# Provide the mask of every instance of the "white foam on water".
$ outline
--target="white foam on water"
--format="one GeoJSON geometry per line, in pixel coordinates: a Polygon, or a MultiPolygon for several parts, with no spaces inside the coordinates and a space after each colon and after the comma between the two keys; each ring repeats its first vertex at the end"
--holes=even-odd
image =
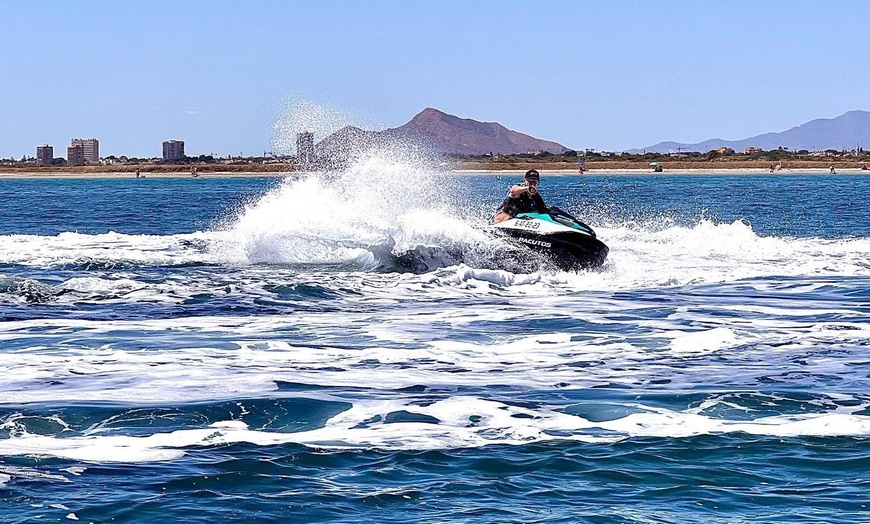
{"type": "Polygon", "coordinates": [[[463,285],[474,287],[483,286],[488,283],[503,286],[526,285],[539,283],[542,279],[541,274],[537,272],[526,274],[517,274],[502,270],[478,269],[462,264],[443,271],[434,272],[430,282],[437,282],[443,285],[452,285],[456,286],[463,285]]]}
{"type": "MultiPolygon", "coordinates": [[[[301,313],[290,316],[225,317],[200,317],[130,321],[44,320],[6,322],[0,325],[0,341],[8,347],[21,346],[27,349],[0,353],[0,365],[9,372],[0,376],[3,403],[91,400],[95,401],[182,402],[227,398],[237,395],[260,396],[276,389],[275,381],[367,387],[400,388],[422,384],[446,387],[510,383],[532,387],[548,387],[557,382],[578,382],[577,370],[569,365],[578,359],[613,358],[653,358],[610,336],[595,336],[586,344],[572,343],[570,335],[553,333],[493,340],[493,344],[478,344],[445,339],[444,330],[465,328],[470,322],[519,319],[527,315],[521,308],[494,310],[486,303],[457,310],[438,310],[417,314],[411,309],[397,311],[387,316],[364,313],[301,313]],[[310,333],[321,341],[317,347],[285,341],[287,329],[310,333]],[[357,347],[345,347],[342,337],[361,337],[372,341],[357,347]],[[147,340],[149,349],[121,349],[127,343],[139,348],[141,340],[147,340]],[[92,348],[82,343],[94,339],[102,341],[92,348]],[[331,343],[338,336],[338,346],[331,343]]],[[[600,380],[601,375],[586,374],[592,381],[600,380]]]]}
{"type": "Polygon", "coordinates": [[[602,425],[603,428],[623,433],[632,437],[643,436],[680,438],[701,435],[741,432],[760,436],[793,437],[815,436],[820,437],[862,437],[870,435],[870,417],[843,413],[832,413],[805,415],[788,415],[765,417],[748,421],[724,420],[691,413],[660,411],[651,413],[637,413],[602,425]]]}
{"type": "MultiPolygon", "coordinates": [[[[707,304],[690,312],[682,305],[666,316],[638,319],[633,301],[587,293],[557,294],[547,289],[543,276],[526,276],[528,283],[503,287],[500,273],[494,272],[501,291],[482,286],[471,291],[511,299],[494,308],[492,300],[464,300],[459,308],[432,306],[445,297],[467,297],[470,290],[452,286],[432,288],[376,284],[373,292],[341,299],[365,305],[334,311],[295,311],[292,315],[210,316],[101,321],[62,319],[8,321],[0,324],[0,342],[8,349],[0,354],[2,403],[74,401],[78,400],[167,403],[231,398],[236,395],[261,396],[276,390],[276,381],[369,388],[488,386],[506,384],[533,389],[546,389],[560,383],[575,388],[611,383],[634,386],[665,377],[676,384],[707,384],[726,375],[747,384],[776,369],[792,369],[794,357],[812,364],[811,372],[850,376],[857,372],[848,366],[863,362],[860,352],[822,358],[821,351],[860,345],[870,333],[867,325],[845,319],[860,317],[858,309],[779,298],[772,314],[765,302],[707,304]],[[836,315],[844,321],[820,322],[818,317],[836,315]],[[517,329],[533,321],[541,322],[535,329],[517,329]],[[577,329],[563,329],[584,324],[580,338],[577,329]],[[755,361],[766,364],[763,368],[745,363],[755,361]],[[684,365],[686,358],[694,359],[689,370],[684,365]],[[370,309],[380,299],[379,310],[370,309]]],[[[417,275],[405,275],[400,281],[420,282],[417,275]]],[[[437,273],[426,276],[430,282],[441,278],[437,273]]]]}
{"type": "Polygon", "coordinates": [[[691,332],[676,331],[664,332],[659,335],[664,338],[670,339],[670,349],[675,352],[682,353],[707,353],[720,350],[727,347],[731,347],[737,344],[740,340],[731,329],[721,327],[708,330],[695,331],[691,332]]]}
{"type": "Polygon", "coordinates": [[[74,277],[63,282],[57,287],[82,293],[97,294],[103,294],[126,293],[145,287],[142,283],[130,278],[118,278],[112,279],[97,277],[74,277]]]}
{"type": "Polygon", "coordinates": [[[37,469],[19,466],[0,465],[0,474],[8,480],[13,479],[21,479],[31,481],[38,481],[66,483],[71,482],[67,478],[61,475],[46,473],[37,469]]]}
{"type": "Polygon", "coordinates": [[[596,227],[599,238],[609,246],[610,252],[602,271],[556,274],[553,281],[565,284],[577,289],[607,290],[642,289],[727,282],[769,277],[808,276],[816,278],[839,276],[870,276],[870,268],[865,255],[870,249],[870,238],[837,239],[770,237],[757,235],[747,222],[718,223],[703,218],[693,227],[674,226],[659,230],[656,223],[642,224],[629,222],[617,227],[596,227]]]}
{"type": "Polygon", "coordinates": [[[142,265],[175,265],[210,261],[208,254],[194,245],[207,242],[215,235],[205,232],[175,235],[130,235],[113,232],[92,235],[69,232],[51,236],[29,235],[0,235],[0,263],[42,267],[51,267],[59,265],[95,263],[128,263],[142,265]]]}
{"type": "Polygon", "coordinates": [[[314,448],[345,449],[423,450],[469,448],[491,445],[517,445],[559,440],[568,440],[595,443],[642,437],[675,438],[743,432],[754,435],[793,438],[811,436],[840,437],[864,437],[870,435],[870,417],[849,412],[794,414],[760,417],[753,420],[733,420],[710,417],[691,411],[677,411],[634,404],[623,406],[630,414],[607,421],[593,422],[581,416],[543,408],[518,407],[496,401],[469,397],[452,397],[422,405],[413,401],[391,400],[358,401],[349,409],[329,419],[322,428],[292,433],[280,433],[250,429],[243,421],[231,420],[215,423],[206,428],[186,429],[143,436],[105,435],[86,435],[63,438],[25,434],[0,441],[0,456],[26,455],[55,457],[93,463],[119,462],[132,463],[172,460],[203,447],[242,443],[264,446],[299,444],[314,448]]]}

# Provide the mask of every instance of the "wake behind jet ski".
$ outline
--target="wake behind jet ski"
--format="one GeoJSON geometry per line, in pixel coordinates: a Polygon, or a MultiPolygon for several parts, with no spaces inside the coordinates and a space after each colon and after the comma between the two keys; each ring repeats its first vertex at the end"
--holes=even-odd
{"type": "Polygon", "coordinates": [[[594,231],[588,226],[569,214],[557,208],[548,208],[537,190],[540,183],[540,174],[535,170],[528,170],[524,177],[524,184],[512,186],[508,191],[508,196],[496,212],[492,230],[508,239],[510,243],[518,247],[517,253],[521,267],[532,269],[541,262],[548,262],[563,270],[574,270],[598,267],[603,264],[609,251],[606,245],[596,238],[594,231]]]}

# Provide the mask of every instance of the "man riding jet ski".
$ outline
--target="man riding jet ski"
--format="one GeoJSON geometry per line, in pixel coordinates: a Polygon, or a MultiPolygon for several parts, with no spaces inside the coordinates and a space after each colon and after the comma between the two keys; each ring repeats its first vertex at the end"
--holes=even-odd
{"type": "Polygon", "coordinates": [[[540,173],[533,169],[526,172],[523,185],[518,184],[510,187],[508,193],[507,197],[497,210],[493,223],[497,224],[514,217],[521,213],[535,212],[540,213],[546,213],[548,209],[537,189],[540,182],[540,173]]]}
{"type": "Polygon", "coordinates": [[[540,180],[540,174],[535,170],[529,170],[524,177],[524,185],[515,185],[510,188],[506,199],[497,209],[492,228],[495,232],[503,236],[513,245],[524,248],[524,252],[530,252],[538,257],[523,257],[542,259],[563,270],[574,270],[594,268],[603,264],[609,251],[608,247],[598,239],[591,228],[574,217],[558,208],[548,208],[537,190],[540,180]]]}

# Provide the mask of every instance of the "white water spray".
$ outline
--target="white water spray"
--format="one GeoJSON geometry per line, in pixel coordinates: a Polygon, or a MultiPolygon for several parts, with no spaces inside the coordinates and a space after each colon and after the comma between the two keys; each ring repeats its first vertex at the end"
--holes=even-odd
{"type": "MultiPolygon", "coordinates": [[[[358,141],[346,136],[347,142],[340,145],[342,152],[352,151],[349,158],[342,158],[342,167],[288,177],[282,184],[242,210],[226,229],[226,237],[217,248],[222,257],[233,263],[348,264],[376,267],[385,263],[384,257],[398,257],[416,250],[425,249],[435,259],[426,261],[436,266],[456,263],[456,259],[447,256],[439,260],[448,251],[466,251],[468,246],[488,239],[479,230],[460,218],[460,213],[449,200],[449,174],[438,170],[432,156],[416,143],[394,136],[358,141]]],[[[276,124],[276,150],[290,150],[297,133],[306,130],[315,132],[315,136],[332,131],[351,120],[330,109],[303,101],[288,103],[287,112],[276,124]]],[[[422,260],[415,253],[412,264],[422,260]]]]}

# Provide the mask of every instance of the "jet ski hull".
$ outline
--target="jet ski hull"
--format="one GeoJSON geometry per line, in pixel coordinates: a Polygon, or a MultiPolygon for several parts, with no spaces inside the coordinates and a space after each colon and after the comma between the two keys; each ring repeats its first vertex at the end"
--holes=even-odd
{"type": "Polygon", "coordinates": [[[564,232],[541,235],[531,232],[511,231],[502,233],[510,243],[522,248],[532,254],[529,259],[542,259],[561,270],[572,271],[597,268],[605,262],[610,249],[598,239],[571,232],[564,232]]]}
{"type": "Polygon", "coordinates": [[[521,264],[533,270],[543,262],[562,270],[572,271],[596,268],[604,264],[610,249],[597,238],[594,231],[587,225],[565,212],[557,208],[551,208],[548,213],[523,213],[514,218],[497,224],[492,227],[494,232],[506,239],[508,243],[517,248],[515,254],[521,264]]]}

